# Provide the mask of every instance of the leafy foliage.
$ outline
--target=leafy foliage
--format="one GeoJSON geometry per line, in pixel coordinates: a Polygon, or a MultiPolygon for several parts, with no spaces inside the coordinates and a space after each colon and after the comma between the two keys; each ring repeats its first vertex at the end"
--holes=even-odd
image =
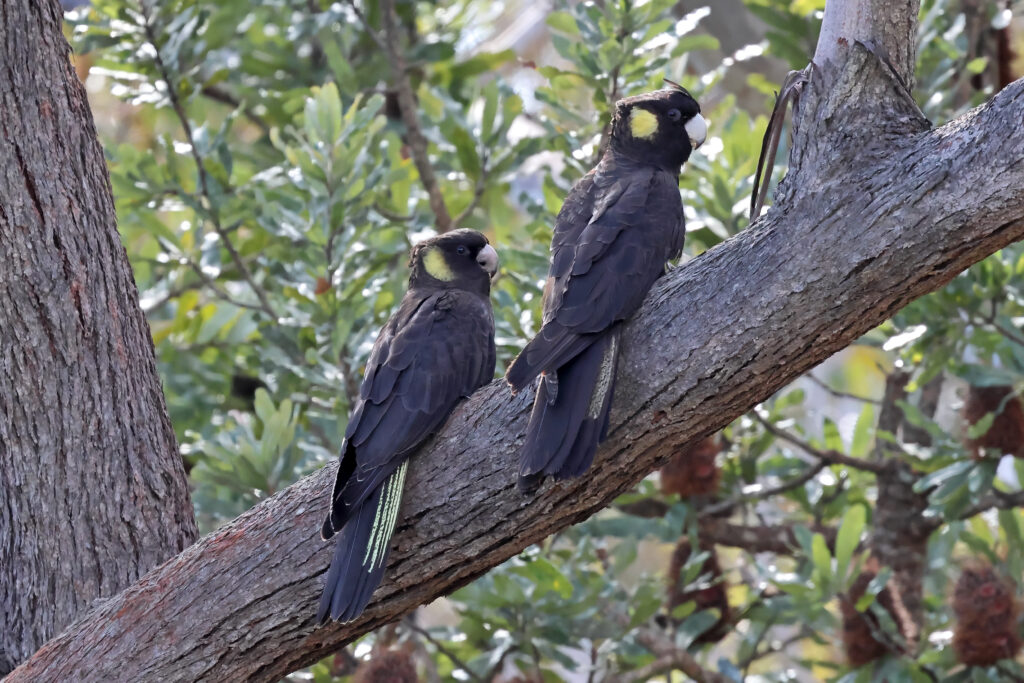
{"type": "MultiPolygon", "coordinates": [[[[450,597],[457,613],[398,628],[430,655],[420,666],[444,680],[608,678],[652,665],[652,634],[696,655],[701,664],[734,680],[932,680],[999,680],[1017,664],[969,670],[958,665],[950,645],[952,564],[977,555],[1019,577],[1024,571],[1021,511],[975,514],[978,500],[1013,496],[1024,479],[1021,460],[971,457],[964,438],[982,439],[997,423],[1005,402],[970,426],[956,416],[968,385],[1009,387],[1009,396],[1024,393],[1024,249],[1005,249],[921,300],[724,431],[720,492],[711,499],[681,500],[648,480],[609,510],[522,554],[450,597]],[[866,540],[878,522],[878,472],[857,465],[880,454],[905,464],[935,526],[927,547],[922,628],[916,644],[852,671],[840,650],[838,596],[848,592],[867,561],[866,540]],[[720,515],[760,536],[782,528],[791,540],[787,552],[757,553],[738,537],[689,555],[677,578],[690,595],[717,580],[702,569],[715,552],[736,623],[719,645],[697,644],[721,615],[692,601],[665,613],[664,569],[681,534],[695,539],[720,515]],[[885,377],[898,370],[909,374],[908,394],[896,400],[882,395],[885,377]],[[934,378],[946,378],[937,412],[922,397],[934,378]],[[894,405],[904,416],[895,430],[881,422],[894,405]],[[818,461],[821,452],[847,456],[840,465],[818,461]]],[[[171,416],[192,478],[197,514],[205,530],[214,527],[334,458],[374,335],[402,295],[409,246],[435,229],[435,220],[397,109],[394,73],[380,44],[380,4],[282,0],[254,3],[231,0],[96,0],[71,16],[74,47],[91,70],[89,81],[109,161],[120,226],[152,329],[171,416]]],[[[713,102],[702,97],[727,82],[731,61],[706,74],[691,73],[691,56],[720,46],[704,25],[715,6],[680,15],[673,1],[562,2],[530,31],[528,55],[494,38],[528,8],[469,0],[398,3],[397,11],[419,117],[447,209],[462,225],[487,231],[503,258],[495,292],[500,370],[536,329],[551,225],[568,188],[599,157],[614,100],[678,80],[704,101],[712,137],[686,168],[681,184],[688,222],[687,259],[747,228],[746,208],[769,100],[731,92],[713,102]]],[[[951,0],[924,0],[919,41],[918,100],[930,118],[941,123],[988,96],[996,86],[991,37],[1006,24],[1005,7],[988,1],[972,16],[951,0]]],[[[813,53],[824,0],[746,0],[746,9],[767,26],[759,41],[768,57],[801,69],[813,53]]],[[[882,636],[901,643],[904,635],[879,598],[893,574],[883,567],[855,605],[875,617],[882,636]]],[[[329,682],[338,671],[327,659],[302,676],[329,682]]],[[[754,77],[755,92],[769,93],[772,85],[754,77]]],[[[360,657],[375,640],[372,635],[355,650],[360,657]]]]}

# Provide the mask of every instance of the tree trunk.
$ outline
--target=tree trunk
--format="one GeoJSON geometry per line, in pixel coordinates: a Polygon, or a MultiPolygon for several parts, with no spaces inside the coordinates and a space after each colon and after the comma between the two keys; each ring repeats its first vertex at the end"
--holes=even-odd
{"type": "Polygon", "coordinates": [[[149,328],[142,313],[127,256],[119,240],[108,174],[84,91],[72,68],[57,1],[1,0],[0,5],[0,324],[0,650],[1,677],[70,623],[98,598],[110,597],[192,542],[197,537],[185,475],[164,403],[149,328]]]}

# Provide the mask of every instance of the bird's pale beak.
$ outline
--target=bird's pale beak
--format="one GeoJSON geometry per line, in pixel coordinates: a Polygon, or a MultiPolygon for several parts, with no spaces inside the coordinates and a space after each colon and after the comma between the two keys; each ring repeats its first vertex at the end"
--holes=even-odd
{"type": "Polygon", "coordinates": [[[707,122],[699,113],[686,123],[685,128],[693,149],[696,149],[705,142],[707,134],[707,122]]]}
{"type": "Polygon", "coordinates": [[[499,259],[496,251],[492,246],[488,244],[477,254],[477,263],[488,272],[489,277],[493,279],[497,272],[499,259]]]}

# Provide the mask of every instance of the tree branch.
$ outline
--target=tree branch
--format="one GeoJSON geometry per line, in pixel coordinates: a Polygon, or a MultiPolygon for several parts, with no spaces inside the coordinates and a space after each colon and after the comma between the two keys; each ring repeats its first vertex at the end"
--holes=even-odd
{"type": "MultiPolygon", "coordinates": [[[[408,74],[406,61],[402,52],[400,38],[396,23],[394,0],[381,0],[380,8],[384,33],[384,44],[395,83],[397,98],[402,120],[405,125],[409,148],[423,185],[427,192],[431,209],[435,216],[438,232],[446,232],[458,226],[453,224],[428,154],[428,142],[422,131],[418,115],[418,107],[408,74]]],[[[379,37],[367,24],[367,29],[374,36],[379,37]]]]}
{"type": "Polygon", "coordinates": [[[832,449],[824,450],[815,447],[805,440],[792,433],[782,429],[753,410],[752,414],[759,423],[769,432],[778,438],[791,444],[815,458],[821,463],[831,465],[841,465],[874,473],[878,473],[885,469],[885,464],[860,458],[851,457],[832,449]]]}
{"type": "Polygon", "coordinates": [[[839,60],[844,47],[857,42],[870,46],[884,59],[908,91],[912,88],[916,58],[915,37],[920,0],[827,0],[825,13],[814,59],[818,65],[839,60]]]}
{"type": "Polygon", "coordinates": [[[368,610],[354,623],[314,629],[313,616],[333,547],[318,540],[318,531],[336,466],[332,465],[290,487],[197,543],[76,623],[10,676],[8,682],[73,677],[84,660],[96,677],[176,680],[204,678],[270,681],[439,596],[453,591],[535,542],[602,509],[689,442],[715,432],[881,322],[914,298],[939,288],[965,268],[1024,235],[1024,81],[1018,81],[979,109],[882,157],[863,157],[858,147],[815,186],[774,207],[751,228],[661,278],[624,334],[610,434],[589,474],[579,479],[544,486],[536,496],[524,497],[515,492],[516,460],[532,398],[529,391],[513,398],[501,382],[492,383],[458,407],[441,432],[412,459],[405,501],[386,579],[368,610]]]}
{"type": "Polygon", "coordinates": [[[176,85],[160,53],[160,47],[152,23],[149,5],[143,0],[139,1],[140,14],[144,21],[143,29],[154,52],[154,63],[167,88],[168,98],[188,140],[192,156],[197,168],[200,192],[205,202],[210,222],[236,267],[253,291],[260,303],[259,309],[267,314],[275,322],[278,318],[261,286],[257,284],[248,267],[235,247],[226,229],[221,225],[219,213],[213,201],[209,186],[208,173],[202,156],[197,148],[191,124],[178,94],[176,85]]]}

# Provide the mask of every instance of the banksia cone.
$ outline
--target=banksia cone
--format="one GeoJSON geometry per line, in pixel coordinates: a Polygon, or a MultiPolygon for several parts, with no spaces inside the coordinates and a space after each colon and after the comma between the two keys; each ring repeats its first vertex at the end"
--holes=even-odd
{"type": "MultiPolygon", "coordinates": [[[[888,652],[904,653],[905,648],[901,642],[886,643],[879,639],[883,632],[877,617],[868,610],[861,612],[856,609],[857,602],[866,594],[868,586],[876,577],[880,569],[878,562],[873,556],[866,561],[863,570],[854,581],[846,595],[840,595],[839,599],[843,630],[842,637],[848,663],[855,669],[882,657],[888,652]]],[[[890,581],[875,597],[876,602],[891,616],[904,639],[913,641],[917,628],[907,610],[895,585],[890,581]]]]}
{"type": "Polygon", "coordinates": [[[967,665],[989,666],[1002,659],[1015,657],[1021,646],[1021,641],[1017,632],[1017,619],[1019,608],[1014,585],[987,564],[978,564],[964,569],[954,589],[953,608],[957,621],[953,641],[953,647],[960,662],[967,665]]]}
{"type": "Polygon", "coordinates": [[[418,683],[419,679],[411,654],[402,650],[383,650],[373,654],[371,658],[360,665],[353,676],[353,683],[418,683]]]}
{"type": "Polygon", "coordinates": [[[997,413],[989,430],[975,439],[966,439],[966,446],[971,449],[975,459],[984,458],[984,448],[996,449],[1000,454],[1010,454],[1024,459],[1024,409],[1020,396],[1012,396],[1013,388],[1009,386],[970,386],[963,410],[964,418],[968,425],[974,425],[992,411],[997,413]]]}
{"type": "MultiPolygon", "coordinates": [[[[874,633],[879,631],[878,620],[873,614],[856,610],[857,602],[865,595],[868,585],[878,575],[876,571],[864,570],[854,581],[847,595],[840,597],[840,607],[842,618],[842,638],[848,662],[854,668],[860,667],[884,656],[888,651],[888,647],[875,638],[874,633]]],[[[889,590],[884,588],[877,598],[882,602],[882,596],[889,590]]]]}
{"type": "Polygon", "coordinates": [[[717,455],[722,448],[718,435],[713,435],[702,440],[679,452],[661,469],[660,476],[662,491],[667,494],[676,493],[685,498],[700,495],[708,495],[716,492],[720,482],[721,473],[715,461],[717,455]]]}
{"type": "Polygon", "coordinates": [[[667,607],[670,613],[676,608],[691,601],[695,603],[697,611],[714,608],[719,610],[719,619],[713,626],[694,640],[695,644],[718,642],[730,631],[731,613],[726,591],[726,584],[713,546],[709,544],[701,544],[700,551],[708,550],[711,554],[704,562],[698,575],[701,587],[688,590],[683,573],[683,569],[693,552],[688,537],[681,537],[673,553],[668,573],[667,607]]]}

